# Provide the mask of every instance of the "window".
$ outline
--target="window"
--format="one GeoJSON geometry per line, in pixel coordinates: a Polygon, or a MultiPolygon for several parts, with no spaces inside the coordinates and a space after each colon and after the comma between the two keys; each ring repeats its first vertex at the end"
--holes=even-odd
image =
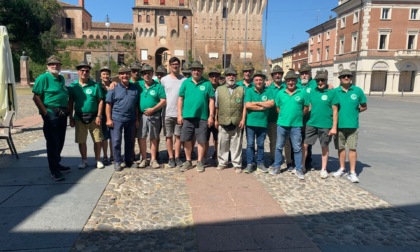
{"type": "Polygon", "coordinates": [[[346,19],[347,18],[343,17],[341,19],[341,28],[345,28],[346,26],[346,19]]]}
{"type": "Polygon", "coordinates": [[[148,5],[149,4],[149,0],[144,0],[144,5],[148,5]]]}
{"type": "Polygon", "coordinates": [[[329,40],[330,38],[330,31],[327,31],[326,39],[329,40]]]}
{"type": "Polygon", "coordinates": [[[140,54],[142,62],[144,60],[148,60],[148,50],[146,49],[141,49],[140,54]]]}
{"type": "Polygon", "coordinates": [[[391,9],[389,8],[382,8],[381,20],[382,19],[386,19],[384,20],[391,19],[391,9]]]}
{"type": "Polygon", "coordinates": [[[330,51],[329,46],[326,46],[325,51],[325,60],[328,60],[329,58],[329,49],[330,51]]]}
{"type": "Polygon", "coordinates": [[[353,24],[356,23],[360,22],[359,21],[359,11],[355,11],[357,12],[354,12],[353,19],[353,24]]]}
{"type": "Polygon", "coordinates": [[[138,23],[141,23],[142,21],[142,15],[138,15],[138,23]]]}
{"type": "Polygon", "coordinates": [[[317,51],[317,60],[319,63],[320,59],[320,48],[318,48],[317,51]]]}
{"type": "Polygon", "coordinates": [[[356,32],[352,34],[352,45],[351,50],[352,52],[357,51],[358,33],[356,32]]]}
{"type": "Polygon", "coordinates": [[[184,0],[179,0],[179,4],[180,6],[184,6],[185,4],[184,5],[184,0]]]}
{"type": "Polygon", "coordinates": [[[309,61],[310,63],[313,62],[313,52],[311,49],[309,56],[309,61]]]}
{"type": "Polygon", "coordinates": [[[150,23],[150,15],[147,15],[146,18],[146,22],[149,23],[150,23]]]}
{"type": "Polygon", "coordinates": [[[344,36],[341,36],[339,42],[339,54],[343,54],[344,52],[344,36]]]}
{"type": "Polygon", "coordinates": [[[165,24],[165,20],[164,16],[160,16],[159,19],[159,24],[165,24]]]}
{"type": "Polygon", "coordinates": [[[388,35],[386,34],[380,34],[379,43],[379,45],[378,49],[387,49],[387,41],[388,35]]]}
{"type": "Polygon", "coordinates": [[[314,38],[312,36],[310,39],[310,44],[312,45],[314,41],[314,38]]]}
{"type": "Polygon", "coordinates": [[[410,19],[413,20],[417,20],[419,19],[418,14],[418,9],[411,9],[410,15],[410,19]]]}
{"type": "Polygon", "coordinates": [[[124,53],[119,53],[118,56],[117,60],[118,58],[118,65],[120,65],[124,63],[125,55],[124,53]]]}
{"type": "Polygon", "coordinates": [[[160,0],[160,5],[165,5],[165,0],[160,0]]]}
{"type": "Polygon", "coordinates": [[[417,37],[418,31],[409,31],[407,35],[408,35],[407,38],[407,49],[410,50],[415,50],[417,47],[417,37]]]}
{"type": "Polygon", "coordinates": [[[322,42],[321,41],[321,36],[322,35],[318,34],[318,43],[322,42]]]}

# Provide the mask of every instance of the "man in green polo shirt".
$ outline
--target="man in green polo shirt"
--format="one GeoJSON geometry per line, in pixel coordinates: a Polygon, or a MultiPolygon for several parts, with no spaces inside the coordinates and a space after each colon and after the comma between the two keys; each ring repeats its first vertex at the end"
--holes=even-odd
{"type": "Polygon", "coordinates": [[[246,137],[247,139],[246,156],[247,167],[244,169],[244,173],[252,173],[254,169],[255,141],[257,146],[257,153],[256,162],[258,171],[266,173],[269,170],[265,167],[264,160],[264,142],[266,137],[268,122],[268,117],[269,109],[274,106],[274,99],[271,92],[265,87],[265,83],[266,75],[257,70],[253,77],[254,87],[246,89],[245,97],[246,117],[246,137]]]}
{"type": "Polygon", "coordinates": [[[246,62],[242,70],[243,75],[243,79],[237,82],[236,84],[240,86],[243,86],[245,89],[254,87],[253,86],[253,80],[254,68],[252,62],[246,62]]]}
{"type": "Polygon", "coordinates": [[[67,125],[68,107],[68,91],[65,85],[65,80],[63,76],[59,75],[61,68],[61,61],[57,56],[53,55],[47,59],[47,71],[36,79],[32,92],[33,92],[33,100],[39,111],[44,123],[43,126],[43,131],[46,142],[47,157],[51,176],[54,180],[59,181],[65,180],[61,172],[70,172],[71,168],[60,165],[61,157],[61,153],[64,145],[67,125]]]}
{"type": "Polygon", "coordinates": [[[293,150],[296,169],[296,174],[301,181],[305,179],[302,169],[302,151],[301,147],[302,139],[302,134],[301,129],[303,125],[303,117],[306,112],[307,114],[308,107],[305,106],[306,94],[303,90],[296,87],[296,82],[298,77],[293,71],[289,71],[285,77],[287,88],[284,90],[279,91],[275,99],[276,107],[278,108],[279,114],[277,124],[277,135],[275,159],[274,163],[270,166],[270,174],[274,175],[279,173],[283,158],[282,154],[282,150],[285,144],[286,136],[290,135],[290,138],[293,150]]]}
{"type": "Polygon", "coordinates": [[[349,149],[348,157],[350,165],[350,171],[348,178],[351,182],[355,183],[359,182],[356,172],[357,151],[356,150],[357,146],[359,122],[359,114],[367,109],[367,100],[363,90],[352,83],[352,78],[353,76],[350,70],[344,69],[339,73],[340,86],[335,89],[339,103],[338,122],[338,133],[334,140],[336,149],[338,149],[338,155],[340,164],[340,168],[334,173],[334,177],[340,177],[345,173],[346,147],[349,149]]]}
{"type": "Polygon", "coordinates": [[[303,148],[303,160],[306,160],[308,146],[314,145],[318,137],[319,139],[322,151],[322,160],[320,176],[324,179],[328,178],[327,165],[329,153],[329,145],[332,136],[336,134],[337,130],[338,104],[338,100],[335,94],[336,93],[334,89],[329,89],[327,83],[328,77],[326,71],[318,71],[315,77],[315,81],[317,82],[317,87],[307,94],[308,99],[306,101],[305,106],[310,106],[311,110],[310,117],[306,124],[305,132],[305,136],[303,148]]]}
{"type": "Polygon", "coordinates": [[[76,68],[80,79],[72,83],[69,88],[69,99],[70,121],[70,126],[75,128],[75,141],[78,145],[82,160],[78,167],[79,169],[83,169],[88,166],[87,157],[87,147],[86,142],[88,131],[90,134],[94,142],[94,150],[96,163],[96,167],[100,169],[104,168],[103,164],[100,160],[100,155],[103,137],[101,126],[101,120],[103,111],[103,99],[104,95],[101,85],[90,79],[90,74],[91,66],[85,62],[81,62],[76,68]]]}
{"type": "Polygon", "coordinates": [[[156,158],[158,141],[162,121],[161,112],[166,103],[166,95],[163,86],[157,81],[153,79],[154,69],[149,65],[146,64],[142,66],[141,73],[143,79],[140,83],[141,90],[140,93],[140,125],[139,129],[140,135],[137,136],[140,141],[140,150],[142,159],[139,165],[139,168],[144,168],[149,165],[146,152],[147,148],[146,138],[149,134],[150,144],[150,149],[151,159],[150,164],[152,168],[156,169],[161,168],[156,158]]]}
{"type": "MultiPolygon", "coordinates": [[[[140,82],[142,79],[142,75],[141,77],[140,71],[142,67],[141,63],[136,60],[130,66],[131,71],[131,75],[129,81],[132,84],[138,84],[140,88],[140,82]]],[[[141,139],[137,137],[141,134],[141,130],[139,126],[139,128],[136,128],[136,136],[138,145],[140,151],[140,144],[141,146],[140,140],[141,139]]],[[[141,154],[140,153],[134,155],[134,159],[139,162],[140,162],[140,158],[141,154]]],[[[134,150],[133,148],[133,153],[135,153],[135,149],[134,150]]],[[[134,143],[134,148],[135,148],[135,141],[134,143]]],[[[123,165],[123,167],[125,163],[124,161],[123,165]]]]}
{"type": "MultiPolygon", "coordinates": [[[[270,143],[269,148],[270,146],[270,157],[274,162],[277,133],[277,124],[278,115],[277,110],[275,106],[273,106],[273,107],[269,109],[268,122],[268,136],[270,143]]],[[[283,89],[285,88],[285,84],[282,79],[284,71],[283,71],[282,67],[281,67],[277,65],[272,68],[271,75],[274,81],[267,88],[271,93],[272,91],[272,97],[275,98],[278,92],[283,89]]]]}
{"type": "Polygon", "coordinates": [[[203,159],[205,155],[204,150],[205,144],[207,140],[207,129],[213,125],[214,121],[214,92],[210,81],[202,77],[204,66],[198,61],[196,61],[191,64],[192,77],[185,80],[182,84],[179,91],[178,106],[178,124],[182,124],[181,135],[180,139],[184,144],[186,162],[181,166],[180,171],[186,171],[192,167],[191,159],[192,143],[193,135],[195,134],[198,145],[198,158],[196,168],[198,172],[204,172],[204,166],[203,159]]]}

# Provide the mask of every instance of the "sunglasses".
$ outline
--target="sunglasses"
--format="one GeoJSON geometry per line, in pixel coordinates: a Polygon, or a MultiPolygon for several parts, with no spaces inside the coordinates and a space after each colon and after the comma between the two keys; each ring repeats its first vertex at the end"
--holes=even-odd
{"type": "Polygon", "coordinates": [[[89,70],[78,70],[81,72],[89,73],[91,71],[89,70]]]}
{"type": "Polygon", "coordinates": [[[323,79],[318,79],[317,82],[325,82],[327,80],[323,79]]]}
{"type": "Polygon", "coordinates": [[[143,72],[140,74],[144,75],[148,75],[153,73],[150,71],[146,71],[148,72],[143,72]]]}
{"type": "Polygon", "coordinates": [[[343,79],[346,78],[350,79],[352,76],[350,75],[342,75],[344,76],[339,77],[343,79]]]}
{"type": "Polygon", "coordinates": [[[210,78],[214,78],[219,77],[219,75],[211,74],[209,76],[210,78]]]}

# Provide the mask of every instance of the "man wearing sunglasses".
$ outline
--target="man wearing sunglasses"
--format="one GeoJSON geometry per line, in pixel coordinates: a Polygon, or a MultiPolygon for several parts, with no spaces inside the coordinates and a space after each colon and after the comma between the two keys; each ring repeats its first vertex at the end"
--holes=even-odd
{"type": "Polygon", "coordinates": [[[352,83],[352,78],[353,76],[350,70],[344,69],[339,73],[340,86],[335,89],[336,91],[339,103],[338,122],[338,133],[334,140],[335,146],[338,151],[338,155],[340,164],[340,168],[334,173],[334,177],[339,177],[345,174],[346,147],[349,149],[348,156],[350,166],[350,172],[348,175],[348,179],[355,184],[359,182],[356,172],[357,151],[356,150],[358,138],[359,118],[359,114],[367,109],[367,100],[363,90],[352,83]]]}
{"type": "Polygon", "coordinates": [[[103,101],[104,93],[100,84],[97,83],[90,79],[90,74],[91,66],[85,62],[81,62],[76,68],[79,75],[79,79],[71,84],[69,88],[69,102],[70,122],[70,126],[75,128],[75,140],[78,145],[82,160],[78,167],[79,169],[83,169],[88,166],[87,157],[87,147],[86,143],[88,132],[89,132],[94,142],[94,151],[96,163],[96,167],[100,169],[104,168],[104,164],[100,160],[100,155],[103,137],[101,126],[102,115],[103,111],[103,101]]]}
{"type": "Polygon", "coordinates": [[[306,124],[305,131],[305,135],[303,149],[303,160],[306,159],[308,147],[314,144],[318,138],[322,149],[322,165],[320,175],[323,179],[328,178],[327,165],[329,153],[329,146],[332,136],[336,135],[337,129],[338,100],[334,89],[329,89],[327,82],[328,77],[326,71],[318,71],[315,77],[315,81],[317,82],[317,87],[307,94],[307,98],[305,106],[311,107],[311,114],[309,119],[306,124]]]}
{"type": "MultiPolygon", "coordinates": [[[[218,135],[218,131],[217,127],[214,125],[210,127],[209,127],[207,131],[207,141],[205,147],[205,156],[206,158],[209,146],[210,135],[213,134],[214,150],[212,157],[210,157],[214,160],[217,160],[217,155],[218,135]]],[[[214,93],[219,85],[219,83],[221,74],[220,70],[216,68],[212,68],[209,73],[209,79],[214,91],[214,93]]]]}

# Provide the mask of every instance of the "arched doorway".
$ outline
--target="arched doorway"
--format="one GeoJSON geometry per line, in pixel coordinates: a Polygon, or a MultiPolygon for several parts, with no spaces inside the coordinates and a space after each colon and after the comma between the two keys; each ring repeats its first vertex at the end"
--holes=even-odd
{"type": "Polygon", "coordinates": [[[372,73],[370,91],[380,91],[384,92],[386,89],[387,75],[389,67],[388,64],[382,61],[378,61],[380,62],[375,63],[372,68],[372,73]]]}
{"type": "Polygon", "coordinates": [[[155,70],[158,66],[162,65],[166,67],[167,66],[166,62],[170,59],[171,55],[171,52],[166,48],[162,47],[158,49],[155,54],[155,70]]]}

